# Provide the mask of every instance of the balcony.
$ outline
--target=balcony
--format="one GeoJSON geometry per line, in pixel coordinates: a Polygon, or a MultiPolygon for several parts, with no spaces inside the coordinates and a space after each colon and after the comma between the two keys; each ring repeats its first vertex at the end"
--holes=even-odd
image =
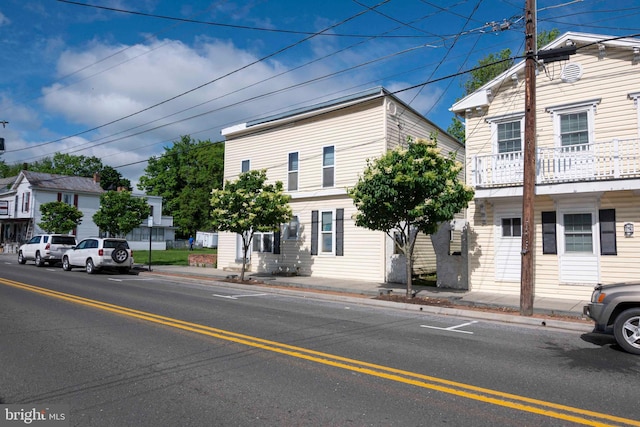
{"type": "MultiPolygon", "coordinates": [[[[545,185],[591,181],[607,181],[640,178],[640,139],[615,139],[605,142],[599,142],[555,148],[537,148],[536,153],[536,186],[545,185]]],[[[523,182],[523,153],[519,151],[492,155],[476,156],[472,157],[472,185],[477,189],[491,189],[522,186],[523,182]]]]}

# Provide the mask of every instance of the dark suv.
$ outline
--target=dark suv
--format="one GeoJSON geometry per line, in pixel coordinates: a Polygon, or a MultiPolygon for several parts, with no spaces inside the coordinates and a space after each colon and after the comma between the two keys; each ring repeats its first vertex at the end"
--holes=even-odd
{"type": "Polygon", "coordinates": [[[640,355],[640,283],[618,283],[620,284],[600,285],[596,286],[592,294],[591,303],[583,308],[583,313],[595,321],[595,331],[613,334],[618,344],[627,352],[640,355]]]}

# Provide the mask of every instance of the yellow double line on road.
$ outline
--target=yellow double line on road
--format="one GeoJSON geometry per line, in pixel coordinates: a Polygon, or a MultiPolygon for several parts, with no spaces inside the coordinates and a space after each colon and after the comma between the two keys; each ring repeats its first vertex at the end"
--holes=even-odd
{"type": "Polygon", "coordinates": [[[633,420],[516,395],[438,378],[312,350],[224,330],[103,302],[6,279],[0,278],[0,284],[6,285],[63,300],[134,318],[232,342],[326,365],[385,379],[500,406],[584,425],[595,426],[640,426],[640,421],[633,420]]]}

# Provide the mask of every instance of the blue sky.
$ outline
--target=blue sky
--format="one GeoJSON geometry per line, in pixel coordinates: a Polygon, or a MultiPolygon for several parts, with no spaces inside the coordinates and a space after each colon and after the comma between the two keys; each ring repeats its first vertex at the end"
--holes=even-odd
{"type": "MultiPolygon", "coordinates": [[[[246,1],[204,0],[73,0],[91,7],[54,0],[3,0],[0,4],[0,119],[10,122],[0,133],[8,145],[1,159],[8,163],[35,161],[58,152],[98,157],[136,183],[146,167],[145,159],[161,153],[183,134],[199,140],[220,141],[220,129],[260,117],[321,102],[380,85],[393,92],[435,80],[417,89],[397,93],[400,98],[445,130],[453,118],[448,109],[463,93],[461,86],[465,76],[446,78],[475,66],[480,58],[508,47],[517,56],[524,48],[524,0],[262,0],[246,1]]],[[[571,0],[538,0],[538,30],[578,31],[613,36],[627,36],[640,33],[640,5],[637,1],[571,0]]]]}

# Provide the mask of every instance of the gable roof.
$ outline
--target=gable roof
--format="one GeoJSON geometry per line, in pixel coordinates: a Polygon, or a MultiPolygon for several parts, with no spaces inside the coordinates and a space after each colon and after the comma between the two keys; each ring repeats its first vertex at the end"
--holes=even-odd
{"type": "Polygon", "coordinates": [[[22,180],[25,179],[29,182],[32,188],[39,189],[68,191],[99,194],[104,192],[99,183],[95,182],[92,178],[73,176],[60,175],[23,170],[18,176],[13,183],[12,190],[15,190],[22,180]]]}
{"type": "Polygon", "coordinates": [[[423,119],[428,122],[442,134],[448,135],[448,133],[444,130],[390,92],[382,86],[377,86],[372,88],[317,104],[290,110],[285,112],[234,125],[221,130],[221,134],[227,138],[232,137],[245,132],[253,132],[277,124],[282,124],[335,111],[371,100],[381,98],[388,97],[407,110],[412,112],[423,119]]]}
{"type": "MultiPolygon", "coordinates": [[[[627,49],[629,52],[629,58],[633,60],[636,49],[640,49],[640,39],[631,37],[618,37],[607,35],[572,32],[566,32],[544,47],[539,52],[566,46],[569,44],[575,45],[578,49],[593,45],[601,45],[605,47],[627,49]]],[[[449,110],[455,113],[463,113],[468,109],[473,109],[477,107],[484,107],[489,105],[492,99],[492,92],[500,87],[507,79],[511,79],[514,74],[522,79],[524,73],[525,61],[522,60],[504,72],[475,91],[454,104],[449,110]]]]}

